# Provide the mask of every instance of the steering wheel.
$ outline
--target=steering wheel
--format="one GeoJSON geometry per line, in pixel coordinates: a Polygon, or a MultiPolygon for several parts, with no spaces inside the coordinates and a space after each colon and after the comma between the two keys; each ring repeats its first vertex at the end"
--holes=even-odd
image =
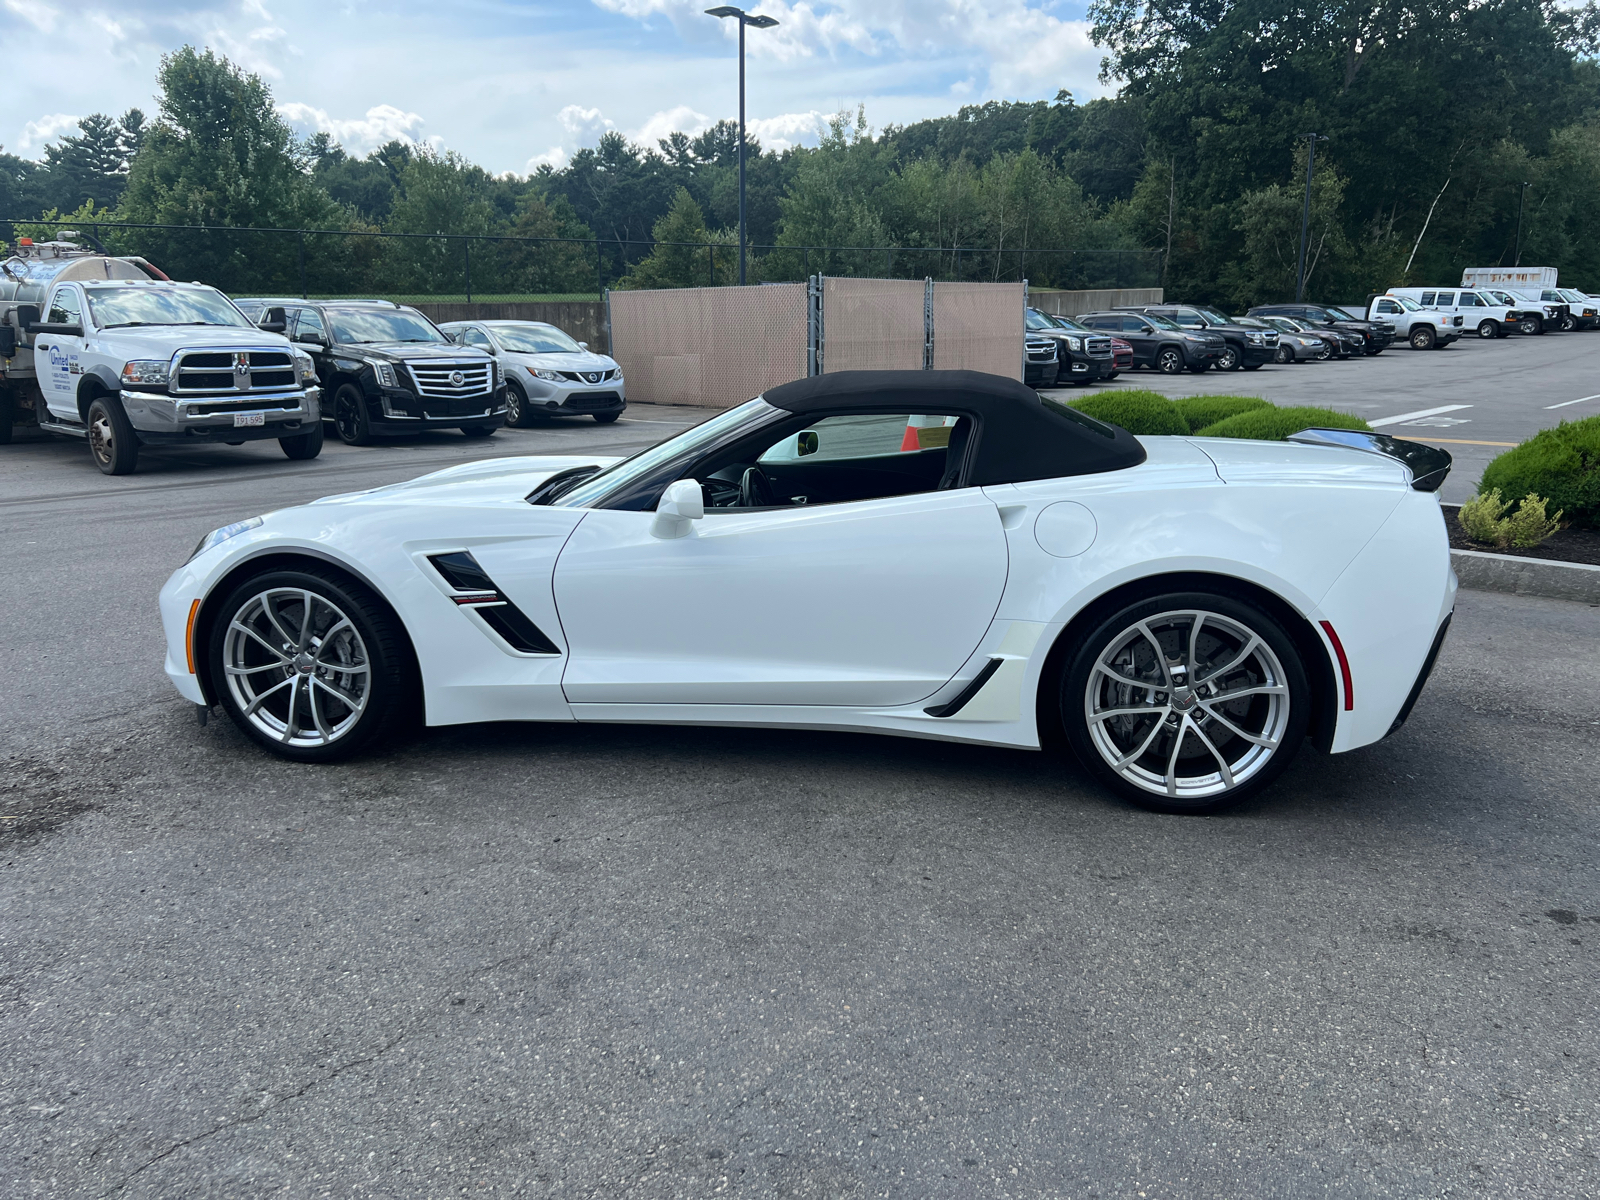
{"type": "Polygon", "coordinates": [[[740,489],[740,507],[746,508],[775,506],[777,501],[770,481],[759,466],[751,466],[745,470],[741,478],[740,489]]]}

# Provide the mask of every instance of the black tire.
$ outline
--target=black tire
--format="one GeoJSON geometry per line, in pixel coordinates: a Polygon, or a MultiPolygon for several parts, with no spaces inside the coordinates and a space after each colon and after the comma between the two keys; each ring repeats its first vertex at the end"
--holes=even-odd
{"type": "Polygon", "coordinates": [[[1112,371],[1103,377],[1105,381],[1115,380],[1119,376],[1120,372],[1118,371],[1112,371]]]}
{"type": "Polygon", "coordinates": [[[139,442],[118,397],[109,395],[101,395],[94,398],[87,411],[86,420],[91,457],[100,471],[108,475],[124,475],[133,473],[136,469],[139,455],[139,442]]]}
{"type": "Polygon", "coordinates": [[[288,459],[297,461],[314,459],[320,455],[324,444],[324,432],[320,420],[309,431],[296,436],[279,438],[280,447],[288,459]]]}
{"type": "Polygon", "coordinates": [[[494,434],[497,426],[477,424],[461,426],[461,432],[470,439],[486,439],[494,434]]]}
{"type": "Polygon", "coordinates": [[[1253,371],[1258,370],[1262,367],[1263,363],[1246,363],[1241,365],[1241,369],[1245,371],[1253,371]]]}
{"type": "Polygon", "coordinates": [[[1434,348],[1437,339],[1434,331],[1431,326],[1422,325],[1412,329],[1408,338],[1411,348],[1415,350],[1428,350],[1434,348]]]}
{"type": "Polygon", "coordinates": [[[420,710],[415,664],[404,631],[390,609],[368,588],[334,571],[311,568],[269,570],[238,583],[215,611],[205,654],[215,695],[239,729],[264,749],[280,757],[300,762],[329,762],[349,756],[412,725],[420,710]],[[331,631],[340,617],[348,621],[347,629],[323,641],[315,630],[331,631]],[[312,621],[308,632],[302,623],[306,593],[312,597],[312,621]],[[277,620],[267,620],[257,606],[265,595],[277,620]],[[235,631],[240,623],[264,636],[251,637],[235,631]],[[228,674],[228,666],[251,668],[241,674],[228,674]],[[302,735],[307,723],[321,741],[302,735]],[[365,665],[364,672],[337,669],[365,665]],[[304,639],[304,647],[284,637],[304,639]]]}
{"type": "Polygon", "coordinates": [[[1182,373],[1185,367],[1184,356],[1182,350],[1174,346],[1160,348],[1157,355],[1155,365],[1162,373],[1173,375],[1182,373]]]}
{"type": "Polygon", "coordinates": [[[1277,352],[1276,361],[1280,364],[1289,364],[1296,361],[1296,355],[1294,350],[1290,347],[1286,345],[1280,345],[1277,352]]]}
{"type": "Polygon", "coordinates": [[[1568,315],[1562,319],[1559,327],[1561,332],[1571,332],[1577,328],[1577,321],[1572,316],[1568,315]]]}
{"type": "Polygon", "coordinates": [[[599,424],[607,424],[614,423],[620,417],[620,412],[612,412],[610,413],[597,413],[593,414],[593,419],[599,424]]]}
{"type": "Polygon", "coordinates": [[[15,419],[16,403],[13,391],[9,386],[0,386],[0,445],[11,444],[15,419]]]}
{"type": "Polygon", "coordinates": [[[1542,334],[1544,330],[1542,319],[1534,316],[1525,316],[1518,321],[1518,331],[1527,336],[1542,334]]]}
{"type": "Polygon", "coordinates": [[[344,383],[338,387],[334,394],[332,406],[332,417],[337,435],[346,445],[363,446],[371,444],[372,438],[370,419],[364,395],[360,387],[352,383],[344,383]]]}
{"type": "Polygon", "coordinates": [[[508,427],[524,427],[528,421],[528,402],[526,394],[521,385],[514,380],[509,380],[507,388],[507,409],[505,423],[508,427]]]}
{"type": "Polygon", "coordinates": [[[1218,370],[1230,372],[1238,370],[1241,365],[1241,358],[1238,350],[1233,345],[1227,345],[1214,365],[1218,370]]]}
{"type": "Polygon", "coordinates": [[[1190,364],[1187,369],[1192,373],[1197,374],[1203,374],[1209,370],[1211,364],[1208,363],[1190,364]]]}
{"type": "Polygon", "coordinates": [[[1332,354],[1332,349],[1324,342],[1314,357],[1316,361],[1328,361],[1332,354]]]}
{"type": "Polygon", "coordinates": [[[1365,355],[1371,357],[1375,357],[1383,352],[1383,347],[1370,347],[1365,350],[1365,355]]]}
{"type": "Polygon", "coordinates": [[[1288,766],[1306,736],[1311,699],[1310,687],[1295,643],[1277,622],[1253,603],[1217,592],[1166,593],[1132,603],[1105,617],[1078,644],[1058,678],[1059,711],[1066,740],[1087,771],[1125,800],[1155,811],[1195,815],[1219,812],[1266,788],[1288,766]],[[1177,680],[1173,668],[1193,664],[1203,683],[1199,697],[1177,680]],[[1205,697],[1268,686],[1284,689],[1276,694],[1257,693],[1221,703],[1205,697]],[[1091,708],[1152,709],[1093,721],[1091,708]],[[1138,628],[1142,624],[1161,643],[1163,666],[1138,628]],[[1232,668],[1204,677],[1204,666],[1223,667],[1244,647],[1247,652],[1232,668]],[[1197,656],[1190,658],[1187,642],[1198,624],[1197,656]],[[1181,775],[1184,764],[1192,764],[1197,774],[1181,775]],[[1230,764],[1228,777],[1219,768],[1219,759],[1230,764]],[[1247,639],[1251,634],[1260,639],[1258,650],[1247,639]],[[1166,763],[1159,777],[1150,767],[1166,763]],[[1111,666],[1127,675],[1107,675],[1111,666]],[[1130,761],[1126,755],[1144,746],[1130,761]]]}
{"type": "Polygon", "coordinates": [[[1480,339],[1488,340],[1504,336],[1499,323],[1493,319],[1486,318],[1477,325],[1477,334],[1480,339]]]}

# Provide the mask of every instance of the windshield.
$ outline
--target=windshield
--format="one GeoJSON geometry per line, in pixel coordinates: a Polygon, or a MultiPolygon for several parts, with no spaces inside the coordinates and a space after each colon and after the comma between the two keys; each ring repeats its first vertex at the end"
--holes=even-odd
{"type": "Polygon", "coordinates": [[[1237,323],[1234,319],[1213,308],[1207,307],[1197,307],[1196,309],[1207,321],[1222,324],[1230,324],[1237,323]]]}
{"type": "Polygon", "coordinates": [[[1388,297],[1401,305],[1403,310],[1409,312],[1421,311],[1422,306],[1408,297],[1400,296],[1388,297]]]}
{"type": "Polygon", "coordinates": [[[190,288],[94,287],[86,287],[90,310],[97,325],[103,329],[150,325],[208,325],[250,328],[250,322],[226,297],[211,288],[190,288]]]}
{"type": "Polygon", "coordinates": [[[1557,289],[1560,294],[1568,301],[1583,302],[1589,298],[1584,294],[1572,289],[1557,289]]]}
{"type": "Polygon", "coordinates": [[[1507,292],[1495,290],[1488,293],[1493,296],[1502,304],[1509,306],[1515,306],[1518,301],[1507,292]]]}
{"type": "Polygon", "coordinates": [[[1050,319],[1054,327],[1082,334],[1087,334],[1093,332],[1069,317],[1058,315],[1051,315],[1050,319]]]}
{"type": "Polygon", "coordinates": [[[1364,319],[1355,316],[1341,308],[1329,306],[1326,311],[1336,320],[1355,321],[1364,319]]]}
{"type": "Polygon", "coordinates": [[[420,313],[407,309],[327,309],[327,316],[336,343],[347,344],[376,343],[444,343],[448,339],[420,313]]]}
{"type": "Polygon", "coordinates": [[[1180,330],[1184,328],[1165,316],[1145,313],[1140,315],[1145,320],[1158,328],[1173,330],[1180,330]]]}
{"type": "Polygon", "coordinates": [[[595,475],[552,502],[555,507],[588,507],[619,489],[681,456],[692,455],[698,450],[719,441],[726,435],[745,424],[755,429],[767,416],[780,412],[759,397],[717,415],[706,421],[618,463],[595,475]]]}
{"type": "Polygon", "coordinates": [[[561,353],[582,352],[582,348],[573,339],[556,327],[542,324],[532,324],[524,326],[490,326],[490,333],[501,349],[512,352],[531,353],[561,353]]]}
{"type": "Polygon", "coordinates": [[[1265,318],[1274,326],[1281,331],[1288,332],[1299,332],[1302,327],[1298,322],[1291,318],[1276,316],[1270,316],[1265,318]]]}
{"type": "Polygon", "coordinates": [[[1025,309],[1025,327],[1030,330],[1051,330],[1057,328],[1046,314],[1032,309],[1025,309]]]}

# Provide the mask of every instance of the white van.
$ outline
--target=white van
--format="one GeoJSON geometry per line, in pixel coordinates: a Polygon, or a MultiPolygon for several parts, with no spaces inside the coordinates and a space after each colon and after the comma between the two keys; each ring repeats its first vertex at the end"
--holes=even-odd
{"type": "Polygon", "coordinates": [[[1407,298],[1421,305],[1463,316],[1463,328],[1475,331],[1480,338],[1488,339],[1505,336],[1513,330],[1528,334],[1543,332],[1545,315],[1541,306],[1516,304],[1510,296],[1497,290],[1441,287],[1400,287],[1389,289],[1387,295],[1407,298]]]}

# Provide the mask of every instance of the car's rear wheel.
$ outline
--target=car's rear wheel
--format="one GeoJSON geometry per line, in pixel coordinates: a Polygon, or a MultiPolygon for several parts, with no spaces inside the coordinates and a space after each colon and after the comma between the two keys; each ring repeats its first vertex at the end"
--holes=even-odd
{"type": "Polygon", "coordinates": [[[371,443],[371,429],[365,399],[360,388],[353,384],[347,383],[340,386],[335,393],[333,401],[333,414],[336,431],[341,441],[348,445],[363,446],[371,443]]]}
{"type": "Polygon", "coordinates": [[[1060,704],[1066,738],[1083,765],[1106,785],[1135,804],[1160,811],[1194,814],[1219,812],[1267,786],[1286,767],[1306,735],[1311,695],[1303,665],[1291,637],[1268,615],[1253,604],[1223,594],[1169,593],[1137,602],[1104,619],[1083,641],[1061,677],[1060,704]]]}
{"type": "Polygon", "coordinates": [[[136,470],[139,453],[139,442],[118,398],[102,395],[95,398],[89,406],[86,416],[88,439],[92,457],[98,469],[107,475],[126,475],[136,470]]]}
{"type": "Polygon", "coordinates": [[[1156,365],[1165,374],[1180,374],[1184,368],[1184,357],[1182,351],[1175,347],[1165,347],[1157,354],[1156,365]]]}
{"type": "Polygon", "coordinates": [[[330,761],[352,754],[393,729],[415,709],[409,653],[397,619],[367,588],[338,576],[310,570],[274,570],[240,583],[225,599],[212,626],[208,659],[216,694],[238,727],[258,744],[281,757],[302,761],[330,761]]]}
{"type": "Polygon", "coordinates": [[[1477,327],[1477,334],[1481,339],[1488,340],[1501,336],[1501,330],[1498,322],[1492,319],[1484,319],[1477,327]]]}
{"type": "Polygon", "coordinates": [[[1409,336],[1409,341],[1412,348],[1416,350],[1427,350],[1433,348],[1436,340],[1434,330],[1428,326],[1419,326],[1412,330],[1409,336]]]}

